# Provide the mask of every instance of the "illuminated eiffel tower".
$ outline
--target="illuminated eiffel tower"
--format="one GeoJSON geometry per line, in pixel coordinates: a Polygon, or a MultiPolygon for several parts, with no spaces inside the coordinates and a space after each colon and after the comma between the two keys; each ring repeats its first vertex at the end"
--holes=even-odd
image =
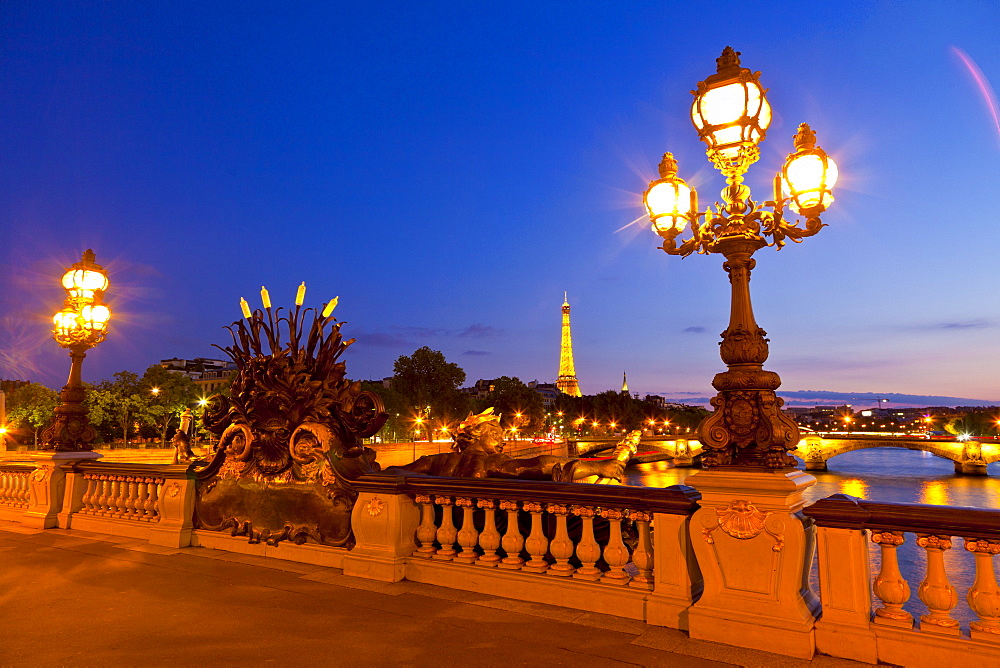
{"type": "Polygon", "coordinates": [[[576,397],[582,396],[575,373],[570,324],[570,306],[565,292],[564,294],[564,302],[562,306],[562,326],[559,371],[556,383],[557,388],[565,394],[576,397]]]}

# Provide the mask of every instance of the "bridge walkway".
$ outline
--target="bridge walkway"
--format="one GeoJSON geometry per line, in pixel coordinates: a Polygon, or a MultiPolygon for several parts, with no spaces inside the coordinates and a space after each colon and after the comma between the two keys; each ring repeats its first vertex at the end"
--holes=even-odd
{"type": "Polygon", "coordinates": [[[681,632],[615,617],[407,582],[388,584],[344,576],[340,570],[200,548],[171,549],[153,546],[143,541],[64,529],[39,530],[0,520],[0,652],[5,666],[74,665],[253,665],[272,662],[282,665],[335,666],[496,666],[557,665],[588,666],[861,666],[847,660],[819,657],[810,662],[691,639],[681,632]]]}

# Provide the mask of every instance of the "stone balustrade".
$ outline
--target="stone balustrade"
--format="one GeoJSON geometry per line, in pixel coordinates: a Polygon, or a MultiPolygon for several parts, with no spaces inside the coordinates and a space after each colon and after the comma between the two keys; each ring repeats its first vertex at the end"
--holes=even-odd
{"type": "Polygon", "coordinates": [[[627,616],[677,628],[684,627],[686,611],[700,587],[700,574],[689,557],[687,522],[697,506],[698,493],[686,486],[658,489],[586,484],[456,478],[364,476],[356,485],[361,492],[352,520],[358,544],[345,561],[345,572],[389,580],[407,579],[484,592],[518,592],[517,597],[627,616]],[[405,519],[400,531],[373,528],[393,517],[405,519]],[[373,569],[374,557],[382,567],[373,569]]]}
{"type": "Polygon", "coordinates": [[[864,661],[912,665],[947,662],[959,655],[1000,660],[1000,592],[995,573],[995,557],[1000,551],[1000,512],[971,508],[863,501],[839,494],[821,500],[804,510],[818,525],[819,571],[823,616],[816,626],[816,647],[821,652],[864,661]],[[899,551],[910,539],[923,554],[923,579],[917,586],[917,596],[928,612],[916,616],[906,608],[912,601],[912,588],[901,572],[899,551]],[[974,555],[975,580],[966,592],[958,592],[949,577],[947,553],[954,548],[963,548],[974,555]],[[952,612],[962,595],[976,618],[970,623],[967,635],[952,612]],[[871,569],[868,541],[878,546],[878,570],[871,569]],[[872,594],[876,604],[873,615],[872,594]]]}
{"type": "Polygon", "coordinates": [[[189,545],[191,541],[195,488],[194,476],[188,465],[137,464],[116,462],[103,462],[90,460],[67,464],[65,490],[62,507],[58,515],[58,526],[149,539],[151,543],[177,547],[189,545]]]}
{"type": "Polygon", "coordinates": [[[34,465],[26,464],[2,463],[0,467],[0,516],[15,519],[27,509],[30,501],[30,476],[35,469],[34,465]]]}

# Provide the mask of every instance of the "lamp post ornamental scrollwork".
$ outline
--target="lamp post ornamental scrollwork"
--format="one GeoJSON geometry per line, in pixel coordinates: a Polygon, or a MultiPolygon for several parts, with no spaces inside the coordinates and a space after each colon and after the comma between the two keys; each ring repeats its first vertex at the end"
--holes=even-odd
{"type": "Polygon", "coordinates": [[[81,260],[66,270],[62,278],[62,284],[67,293],[64,307],[53,317],[53,337],[59,345],[69,350],[71,367],[67,383],[60,392],[61,404],[55,408],[55,420],[43,432],[41,449],[60,451],[89,451],[96,434],[88,419],[87,411],[84,405],[85,394],[81,374],[81,366],[87,350],[99,344],[105,339],[111,311],[103,302],[103,295],[109,284],[104,268],[96,263],[93,251],[89,249],[84,252],[81,260]]]}
{"type": "Polygon", "coordinates": [[[825,227],[819,217],[833,201],[832,190],[838,174],[834,161],[817,145],[814,131],[803,122],[794,138],[794,149],[774,179],[773,199],[762,204],[750,199],[750,190],[743,182],[743,175],[759,157],[759,144],[764,138],[771,119],[771,109],[759,80],[760,75],[740,66],[739,53],[727,46],[717,61],[717,73],[699,83],[690,115],[711,163],[728,179],[720,203],[699,212],[697,192],[677,176],[678,162],[667,152],[659,165],[659,179],[653,181],[643,196],[654,230],[664,239],[662,249],[670,255],[721,254],[732,286],[730,326],[721,334],[720,353],[729,370],[716,375],[712,383],[719,393],[710,401],[715,410],[699,425],[698,434],[704,449],[704,465],[772,469],[794,466],[795,461],[787,452],[796,449],[800,435],[797,425],[780,411],[783,401],[774,394],[781,381],[776,373],[762,369],[768,355],[768,339],[754,319],[749,290],[750,274],[755,265],[753,254],[764,246],[783,247],[788,240],[798,242],[825,227]],[[805,218],[803,224],[786,220],[786,209],[805,218]],[[692,235],[678,244],[678,238],[687,228],[692,235]]]}

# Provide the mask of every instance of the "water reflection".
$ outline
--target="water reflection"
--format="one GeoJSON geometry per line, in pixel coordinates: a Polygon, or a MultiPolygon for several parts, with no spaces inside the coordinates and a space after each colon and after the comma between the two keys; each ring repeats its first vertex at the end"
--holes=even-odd
{"type": "Polygon", "coordinates": [[[860,499],[867,499],[869,486],[863,479],[857,478],[845,479],[840,482],[840,492],[860,499]]]}
{"type": "Polygon", "coordinates": [[[948,492],[948,485],[946,481],[940,480],[925,481],[921,483],[921,494],[920,503],[934,505],[951,505],[948,492]]]}

